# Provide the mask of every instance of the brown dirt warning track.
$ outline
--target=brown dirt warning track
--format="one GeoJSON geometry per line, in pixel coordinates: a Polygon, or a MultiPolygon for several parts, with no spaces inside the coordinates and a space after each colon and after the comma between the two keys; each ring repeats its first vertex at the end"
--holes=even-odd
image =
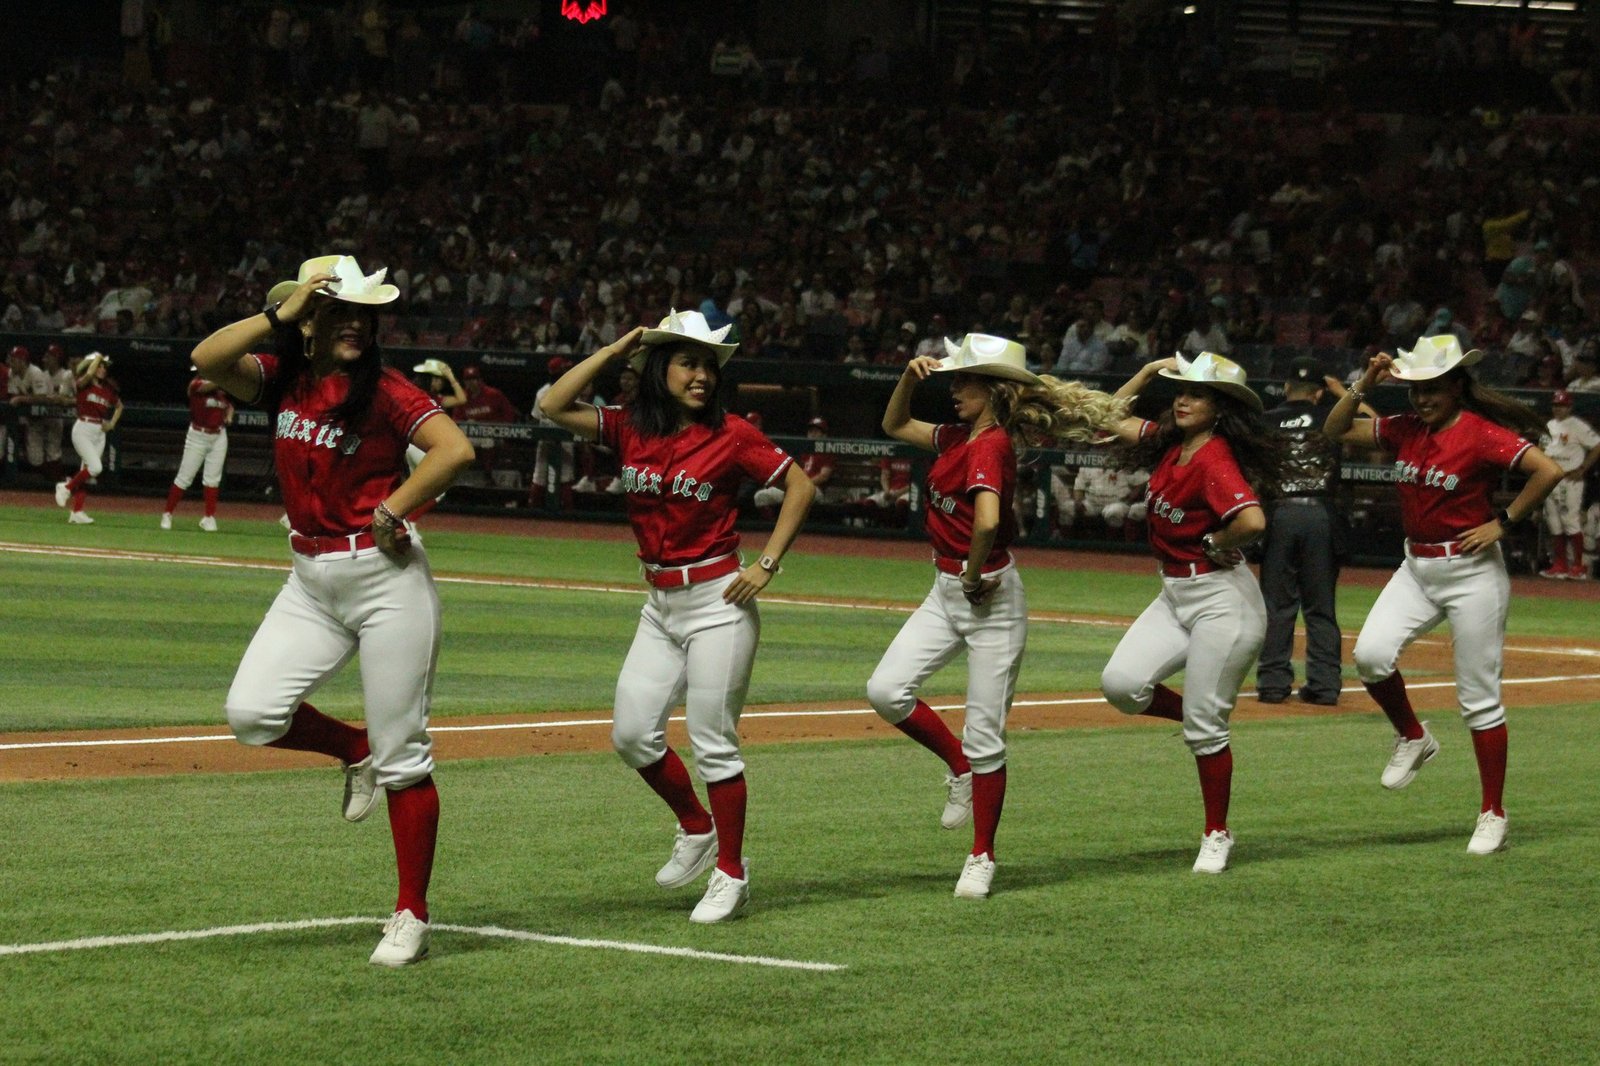
{"type": "MultiPolygon", "coordinates": [[[[328,766],[327,758],[311,754],[247,747],[233,742],[224,726],[0,734],[0,781],[40,780],[276,770],[328,766]]],[[[546,714],[434,719],[435,757],[447,760],[604,751],[610,750],[608,708],[546,714]]],[[[1600,643],[1517,637],[1508,640],[1505,659],[1505,703],[1511,708],[1557,702],[1600,702],[1600,643]]],[[[899,735],[868,708],[864,700],[831,703],[751,705],[744,712],[740,733],[747,744],[880,738],[899,735]]],[[[1173,723],[1124,717],[1093,693],[1018,693],[1008,724],[1012,731],[1106,727],[1173,730],[1173,723]]],[[[627,527],[521,518],[484,518],[436,514],[426,520],[429,529],[631,540],[627,527]]],[[[1016,553],[1023,569],[1094,569],[1145,574],[1152,566],[1141,556],[1023,548],[1016,553]]],[[[1365,692],[1347,688],[1338,707],[1260,704],[1249,695],[1240,698],[1235,721],[1376,712],[1365,692]]],[[[803,547],[808,553],[905,558],[924,550],[913,542],[807,535],[803,547]]],[[[1519,578],[1513,580],[1513,596],[1551,596],[1586,603],[1600,602],[1600,589],[1590,584],[1519,578]]],[[[1420,640],[1407,651],[1406,664],[1414,676],[1451,673],[1447,635],[1420,640]]],[[[1444,680],[1413,685],[1412,698],[1419,710],[1454,711],[1454,689],[1444,680]]],[[[96,498],[96,510],[147,514],[156,506],[151,500],[96,498]]],[[[42,507],[52,502],[36,493],[0,493],[0,506],[42,507]]],[[[1351,569],[1340,578],[1350,584],[1382,585],[1388,571],[1351,569]]],[[[223,516],[274,519],[276,508],[234,504],[223,516]]],[[[934,704],[959,729],[960,708],[950,698],[934,704]]],[[[674,745],[688,743],[680,721],[668,726],[674,745]]],[[[1034,611],[1035,616],[1066,621],[1066,615],[1034,611]]],[[[1108,619],[1082,619],[1087,624],[1105,624],[1108,619]]]]}

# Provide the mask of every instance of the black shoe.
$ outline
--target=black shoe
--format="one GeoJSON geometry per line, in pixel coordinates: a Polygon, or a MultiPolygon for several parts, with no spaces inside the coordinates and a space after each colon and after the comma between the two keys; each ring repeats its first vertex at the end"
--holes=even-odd
{"type": "Polygon", "coordinates": [[[1283,692],[1259,692],[1256,698],[1258,702],[1269,704],[1278,704],[1285,703],[1288,699],[1289,693],[1285,691],[1283,692]]]}
{"type": "Polygon", "coordinates": [[[1339,701],[1339,694],[1326,695],[1316,694],[1302,688],[1299,694],[1300,701],[1307,704],[1326,706],[1336,706],[1339,701]]]}

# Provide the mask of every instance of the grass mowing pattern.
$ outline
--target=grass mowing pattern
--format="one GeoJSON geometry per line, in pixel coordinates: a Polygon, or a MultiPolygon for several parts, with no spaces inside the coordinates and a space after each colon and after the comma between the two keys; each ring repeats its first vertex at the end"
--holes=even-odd
{"type": "MultiPolygon", "coordinates": [[[[609,756],[568,756],[452,764],[440,771],[445,820],[433,900],[438,921],[845,963],[842,974],[810,974],[438,934],[432,961],[403,973],[376,972],[365,963],[378,926],[0,959],[8,991],[6,1058],[18,1061],[701,1061],[954,1061],[1325,1062],[1578,1061],[1591,1055],[1590,952],[1600,925],[1589,858],[1600,843],[1586,800],[1600,762],[1583,708],[1520,711],[1513,723],[1512,852],[1480,860],[1464,854],[1478,795],[1470,745],[1461,728],[1441,729],[1444,751],[1403,794],[1379,788],[1385,728],[1378,716],[1248,723],[1237,731],[1236,868],[1218,879],[1190,874],[1201,815],[1191,759],[1176,738],[1114,730],[1016,736],[995,897],[981,904],[950,898],[968,835],[939,830],[939,766],[907,741],[760,748],[751,757],[752,916],[727,926],[695,927],[685,920],[700,887],[664,893],[650,879],[670,843],[670,820],[642,784],[609,756]]],[[[337,815],[338,773],[329,771],[0,786],[0,800],[16,817],[0,943],[385,911],[392,901],[390,845],[382,825],[346,826],[337,815]]]]}

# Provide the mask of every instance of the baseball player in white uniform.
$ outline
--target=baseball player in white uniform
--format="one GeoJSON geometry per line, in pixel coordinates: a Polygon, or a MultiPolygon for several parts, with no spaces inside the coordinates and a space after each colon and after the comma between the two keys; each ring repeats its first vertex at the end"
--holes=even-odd
{"type": "Polygon", "coordinates": [[[243,656],[225,704],[230,727],[242,743],[318,752],[345,763],[344,818],[362,821],[385,794],[396,859],[398,890],[395,909],[370,960],[375,965],[403,967],[428,954],[430,934],[427,898],[438,832],[439,808],[427,723],[440,638],[440,604],[424,550],[410,540],[404,516],[442,492],[473,460],[473,447],[429,395],[383,364],[377,341],[377,307],[399,297],[381,271],[367,276],[350,256],[308,259],[282,303],[221,329],[200,343],[192,357],[201,375],[244,402],[260,402],[273,418],[275,463],[291,530],[292,570],[243,656]],[[360,651],[365,729],[323,715],[305,699],[360,651]],[[414,442],[426,455],[408,476],[404,454],[414,442]]]}
{"type": "MultiPolygon", "coordinates": [[[[63,365],[64,351],[58,344],[50,344],[43,353],[40,367],[30,368],[25,380],[25,388],[31,391],[17,397],[14,402],[65,408],[72,407],[75,402],[75,380],[72,371],[63,365]]],[[[62,455],[64,418],[53,415],[32,415],[23,420],[26,453],[28,464],[36,469],[48,466],[52,472],[58,471],[62,455]]]]}
{"type": "Polygon", "coordinates": [[[187,390],[190,419],[179,469],[170,488],[160,522],[160,529],[171,530],[172,517],[182,497],[198,473],[202,477],[204,512],[199,524],[202,531],[217,532],[216,516],[221,482],[228,449],[227,426],[233,419],[233,404],[225,391],[198,375],[190,381],[187,390]]]}
{"type": "Polygon", "coordinates": [[[1127,471],[1111,466],[1102,467],[1084,466],[1068,481],[1069,472],[1067,467],[1052,467],[1052,495],[1057,508],[1058,522],[1063,529],[1072,527],[1079,517],[1098,516],[1112,532],[1119,532],[1129,525],[1136,525],[1146,518],[1146,506],[1143,500],[1143,487],[1148,481],[1148,474],[1141,471],[1127,471]]]}
{"type": "MultiPolygon", "coordinates": [[[[21,407],[36,402],[36,398],[49,390],[49,381],[42,369],[32,363],[30,350],[23,346],[13,346],[8,355],[7,363],[9,372],[6,384],[9,403],[21,407]]],[[[21,415],[16,420],[16,438],[9,442],[13,458],[20,463],[27,454],[27,443],[31,438],[32,416],[21,415]]],[[[6,457],[0,453],[0,466],[6,457]]]]}
{"type": "Polygon", "coordinates": [[[1564,476],[1544,501],[1543,510],[1551,540],[1550,566],[1539,574],[1544,578],[1584,580],[1590,577],[1584,554],[1582,511],[1585,478],[1600,457],[1600,435],[1583,419],[1573,414],[1573,399],[1570,391],[1558,390],[1552,396],[1552,414],[1541,442],[1542,451],[1564,471],[1564,476]]]}
{"type": "Polygon", "coordinates": [[[1361,679],[1396,731],[1394,750],[1380,778],[1384,788],[1403,789],[1439,751],[1439,743],[1415,714],[1397,663],[1405,647],[1446,620],[1450,621],[1457,696],[1463,719],[1471,732],[1483,799],[1467,852],[1484,856],[1504,848],[1508,824],[1502,800],[1507,761],[1506,717],[1501,695],[1504,640],[1511,588],[1498,542],[1510,526],[1528,518],[1563,476],[1561,468],[1519,434],[1537,434],[1542,422],[1529,408],[1478,384],[1466,371],[1483,353],[1463,350],[1454,335],[1420,337],[1413,351],[1373,356],[1358,384],[1341,397],[1328,416],[1323,432],[1332,439],[1395,454],[1402,525],[1406,535],[1405,560],[1383,589],[1361,629],[1352,655],[1361,679]],[[1361,396],[1391,377],[1409,383],[1413,412],[1375,419],[1354,417],[1361,396]],[[1496,512],[1491,497],[1507,469],[1528,475],[1523,488],[1508,506],[1496,512]]]}

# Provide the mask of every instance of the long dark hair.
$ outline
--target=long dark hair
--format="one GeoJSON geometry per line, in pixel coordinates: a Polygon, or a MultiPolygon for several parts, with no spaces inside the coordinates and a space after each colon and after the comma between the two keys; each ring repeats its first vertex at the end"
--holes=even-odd
{"type": "MultiPolygon", "coordinates": [[[[1284,439],[1269,431],[1260,414],[1243,401],[1216,389],[1207,389],[1216,409],[1216,418],[1212,430],[1213,434],[1226,440],[1245,479],[1263,500],[1276,497],[1283,479],[1287,454],[1284,439]]],[[[1115,464],[1123,469],[1151,471],[1170,449],[1182,442],[1184,433],[1176,424],[1169,405],[1156,422],[1157,431],[1136,443],[1118,448],[1115,464]]]]}
{"type": "Polygon", "coordinates": [[[1536,439],[1546,432],[1546,423],[1532,408],[1494,389],[1480,383],[1463,367],[1457,366],[1442,377],[1447,380],[1453,377],[1463,383],[1461,406],[1487,419],[1524,436],[1536,439]]]}
{"type": "MultiPolygon", "coordinates": [[[[645,437],[665,437],[677,432],[682,408],[667,388],[667,369],[674,354],[691,346],[681,344],[657,345],[651,348],[639,373],[639,386],[628,415],[636,431],[645,437]]],[[[720,367],[712,366],[715,383],[705,407],[695,419],[715,429],[722,427],[726,414],[722,397],[724,378],[720,367]]]]}
{"type": "MultiPolygon", "coordinates": [[[[356,361],[341,368],[350,380],[347,397],[329,412],[329,421],[352,431],[364,423],[372,405],[384,367],[381,349],[376,338],[376,325],[374,312],[373,337],[356,361]]],[[[291,392],[300,378],[311,370],[307,349],[310,342],[295,324],[284,324],[274,331],[271,349],[279,360],[279,372],[263,393],[259,405],[275,418],[281,408],[284,396],[291,392]]]]}

